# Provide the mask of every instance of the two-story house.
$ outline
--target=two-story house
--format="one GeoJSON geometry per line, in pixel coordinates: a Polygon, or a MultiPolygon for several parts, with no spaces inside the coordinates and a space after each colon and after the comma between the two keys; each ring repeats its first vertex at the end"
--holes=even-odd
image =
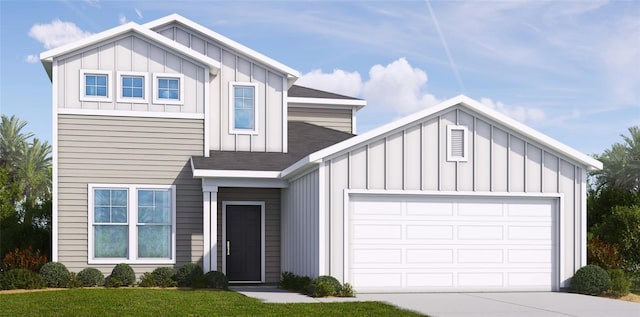
{"type": "Polygon", "coordinates": [[[299,72],[179,15],[172,15],[141,25],[131,22],[41,54],[42,62],[53,84],[53,258],[75,271],[91,266],[108,273],[116,263],[129,263],[139,275],[160,266],[179,266],[187,262],[198,262],[206,271],[219,270],[235,283],[276,283],[284,271],[310,276],[331,275],[361,291],[558,290],[586,262],[586,170],[601,167],[601,163],[462,95],[356,137],[356,112],[367,104],[362,100],[295,85],[299,72]]]}

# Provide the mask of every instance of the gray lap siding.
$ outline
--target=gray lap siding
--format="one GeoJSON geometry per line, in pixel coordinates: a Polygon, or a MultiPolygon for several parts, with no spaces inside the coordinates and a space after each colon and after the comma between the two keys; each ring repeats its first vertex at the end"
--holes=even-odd
{"type": "MultiPolygon", "coordinates": [[[[193,179],[189,160],[192,155],[202,155],[203,148],[204,122],[200,119],[152,118],[59,114],[58,118],[57,177],[58,199],[58,261],[63,263],[72,271],[77,272],[87,267],[96,267],[107,275],[115,265],[88,265],[88,212],[92,209],[88,205],[87,184],[131,184],[176,185],[176,266],[189,262],[201,262],[203,253],[202,224],[202,191],[200,179],[193,179]]],[[[160,265],[134,264],[133,269],[139,274],[152,270],[160,265]]]]}

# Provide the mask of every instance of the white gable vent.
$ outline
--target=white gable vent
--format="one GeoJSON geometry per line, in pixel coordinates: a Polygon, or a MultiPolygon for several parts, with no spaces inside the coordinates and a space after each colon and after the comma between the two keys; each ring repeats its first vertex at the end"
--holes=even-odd
{"type": "Polygon", "coordinates": [[[449,125],[447,127],[447,161],[468,161],[468,144],[467,129],[465,126],[449,125]]]}

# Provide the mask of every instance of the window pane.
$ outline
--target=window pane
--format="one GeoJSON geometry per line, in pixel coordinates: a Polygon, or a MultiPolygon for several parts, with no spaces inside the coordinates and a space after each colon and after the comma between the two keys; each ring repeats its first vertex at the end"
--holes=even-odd
{"type": "Polygon", "coordinates": [[[130,87],[132,84],[132,78],[127,76],[123,76],[122,79],[122,85],[125,87],[130,87]]]}
{"type": "Polygon", "coordinates": [[[171,235],[170,226],[138,226],[138,257],[149,258],[170,258],[171,254],[171,235]]]}
{"type": "Polygon", "coordinates": [[[86,96],[95,96],[96,94],[96,90],[94,86],[86,86],[85,93],[86,96]]]}
{"type": "Polygon", "coordinates": [[[169,98],[172,99],[179,99],[179,95],[178,91],[172,90],[170,91],[169,92],[169,98]]]}
{"type": "Polygon", "coordinates": [[[159,88],[168,88],[168,80],[164,79],[158,79],[158,82],[159,88]]]}
{"type": "Polygon", "coordinates": [[[108,207],[95,207],[94,210],[94,221],[97,223],[109,223],[110,221],[110,208],[108,207]]]}
{"type": "Polygon", "coordinates": [[[170,193],[167,189],[162,191],[155,191],[155,205],[159,207],[169,207],[170,205],[170,193]]]}
{"type": "Polygon", "coordinates": [[[94,256],[97,258],[126,258],[128,253],[128,230],[127,226],[101,226],[99,225],[94,227],[94,256]]]}
{"type": "Polygon", "coordinates": [[[141,206],[153,206],[153,191],[149,190],[138,190],[138,205],[141,206]]]}
{"type": "Polygon", "coordinates": [[[248,99],[253,99],[253,95],[254,91],[253,87],[248,87],[244,89],[244,97],[248,99]]]}
{"type": "Polygon", "coordinates": [[[139,88],[135,88],[137,89],[133,89],[132,96],[138,98],[142,98],[143,96],[143,90],[139,88]]]}
{"type": "Polygon", "coordinates": [[[179,81],[176,79],[173,79],[169,80],[169,88],[172,89],[178,89],[179,87],[179,81]]]}
{"type": "Polygon", "coordinates": [[[154,222],[157,223],[171,223],[171,219],[170,217],[171,213],[171,209],[169,207],[165,208],[157,208],[156,211],[154,222]]]}
{"type": "Polygon", "coordinates": [[[107,96],[107,92],[106,87],[99,87],[98,86],[96,95],[99,96],[107,96]]]}
{"type": "Polygon", "coordinates": [[[138,223],[152,223],[153,221],[153,214],[154,208],[152,207],[139,207],[138,210],[138,223]]]}
{"type": "Polygon", "coordinates": [[[88,75],[85,77],[86,83],[86,85],[90,85],[95,86],[97,82],[96,81],[96,76],[88,75]]]}
{"type": "Polygon", "coordinates": [[[114,223],[127,223],[127,208],[125,207],[112,207],[111,210],[111,222],[114,223]]]}
{"type": "Polygon", "coordinates": [[[97,206],[109,206],[110,204],[110,190],[100,189],[95,189],[94,192],[94,204],[97,206]]]}
{"type": "Polygon", "coordinates": [[[127,88],[123,88],[122,91],[122,96],[125,97],[132,97],[132,93],[131,89],[127,88]]]}
{"type": "Polygon", "coordinates": [[[97,85],[102,86],[106,86],[107,84],[107,76],[102,75],[98,75],[97,77],[96,75],[97,81],[97,85]]]}
{"type": "Polygon", "coordinates": [[[236,109],[235,114],[235,128],[240,129],[252,129],[254,128],[253,121],[253,111],[249,109],[236,109]]]}
{"type": "Polygon", "coordinates": [[[111,204],[114,206],[127,206],[127,190],[111,190],[111,204]]]}
{"type": "Polygon", "coordinates": [[[137,87],[143,87],[143,77],[134,77],[132,80],[132,86],[137,87]]]}

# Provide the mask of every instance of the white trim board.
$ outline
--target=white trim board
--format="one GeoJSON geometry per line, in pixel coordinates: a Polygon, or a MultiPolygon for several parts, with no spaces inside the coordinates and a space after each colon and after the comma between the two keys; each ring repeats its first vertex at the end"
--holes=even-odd
{"type": "Polygon", "coordinates": [[[61,108],[56,111],[60,114],[83,115],[109,116],[132,117],[161,118],[191,119],[198,119],[202,120],[205,119],[204,114],[200,113],[190,113],[168,112],[133,111],[104,110],[92,109],[61,108]]]}
{"type": "Polygon", "coordinates": [[[229,205],[242,205],[261,206],[261,281],[228,281],[234,283],[265,283],[265,264],[266,266],[265,257],[265,211],[266,203],[263,201],[223,201],[222,204],[222,271],[226,276],[226,239],[226,225],[227,211],[226,207],[229,205]]]}

